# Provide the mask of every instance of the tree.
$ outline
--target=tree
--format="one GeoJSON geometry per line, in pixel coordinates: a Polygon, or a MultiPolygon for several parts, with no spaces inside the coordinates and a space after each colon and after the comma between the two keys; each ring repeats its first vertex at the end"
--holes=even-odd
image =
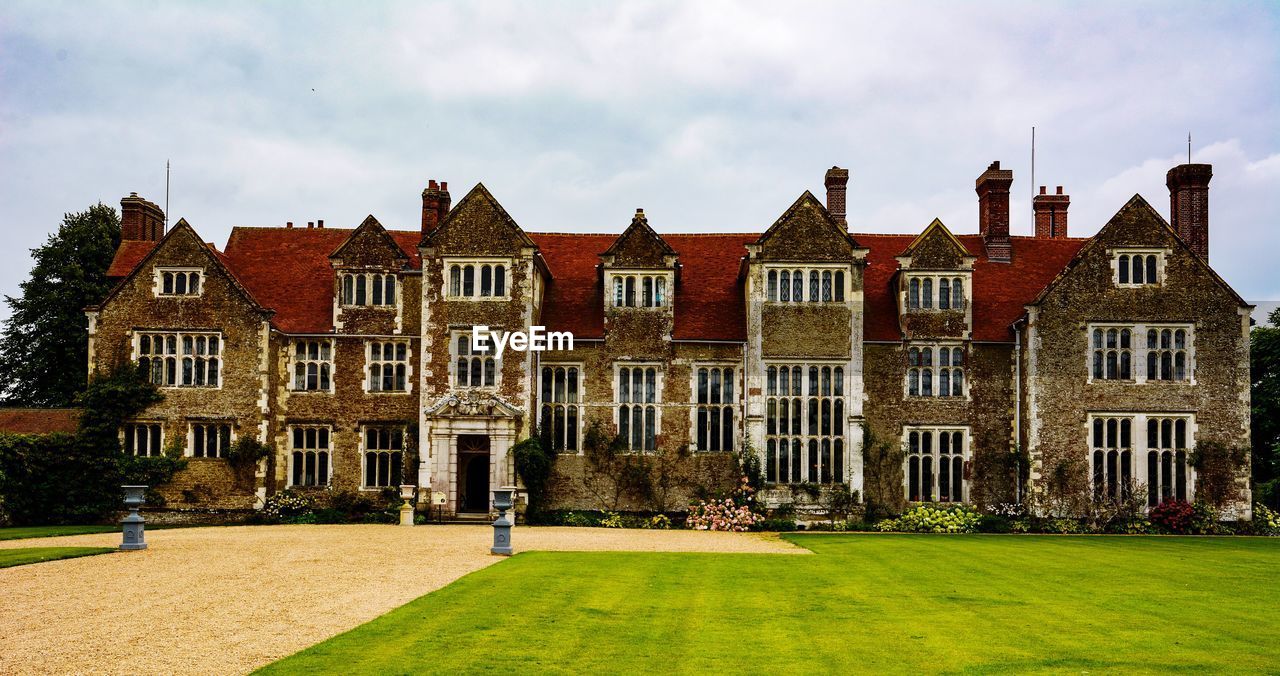
{"type": "Polygon", "coordinates": [[[83,308],[102,302],[110,288],[106,274],[120,240],[120,219],[114,209],[100,203],[82,212],[65,214],[63,223],[44,245],[32,250],[33,266],[29,279],[22,283],[19,297],[5,297],[12,311],[0,337],[0,400],[9,405],[44,407],[63,407],[71,405],[76,395],[84,389],[87,379],[87,324],[83,308]]]}
{"type": "Polygon", "coordinates": [[[1280,508],[1280,308],[1272,312],[1269,317],[1270,326],[1256,326],[1251,331],[1252,471],[1255,499],[1274,508],[1280,508]]]}

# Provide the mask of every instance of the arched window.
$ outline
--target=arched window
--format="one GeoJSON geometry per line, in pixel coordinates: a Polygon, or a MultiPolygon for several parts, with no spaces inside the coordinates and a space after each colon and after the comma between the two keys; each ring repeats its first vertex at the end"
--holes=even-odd
{"type": "Polygon", "coordinates": [[[460,296],[462,292],[461,281],[461,267],[457,265],[452,265],[450,268],[450,296],[460,296]]]}
{"type": "Polygon", "coordinates": [[[963,278],[957,277],[952,279],[951,287],[952,297],[951,305],[952,309],[957,310],[964,309],[965,302],[963,278]]]}
{"type": "Polygon", "coordinates": [[[836,302],[844,302],[845,298],[845,273],[842,271],[835,271],[834,281],[835,289],[834,298],[836,302]]]}
{"type": "Polygon", "coordinates": [[[778,301],[778,271],[769,269],[767,277],[767,299],[770,301],[778,301]]]}
{"type": "Polygon", "coordinates": [[[792,274],[792,282],[793,286],[792,291],[792,298],[793,302],[803,302],[804,275],[802,270],[794,270],[792,274]]]}
{"type": "Polygon", "coordinates": [[[480,296],[485,297],[493,295],[492,290],[492,268],[488,265],[482,265],[480,268],[480,296]]]}
{"type": "Polygon", "coordinates": [[[655,301],[654,305],[660,307],[666,305],[666,286],[665,277],[657,277],[655,281],[655,301]]]}
{"type": "Polygon", "coordinates": [[[933,280],[930,278],[923,278],[921,285],[921,307],[924,309],[932,309],[933,305],[933,280]]]}
{"type": "Polygon", "coordinates": [[[822,271],[822,302],[832,302],[832,271],[822,271]]]}
{"type": "Polygon", "coordinates": [[[1117,270],[1118,268],[1118,280],[1120,284],[1129,284],[1130,257],[1127,255],[1120,255],[1118,259],[1117,270]]]}
{"type": "Polygon", "coordinates": [[[635,277],[631,276],[625,277],[625,293],[626,295],[624,305],[628,307],[634,307],[636,303],[635,277]]]}
{"type": "Polygon", "coordinates": [[[791,282],[790,284],[791,275],[789,271],[784,270],[780,272],[780,301],[785,302],[789,302],[791,299],[791,282]]]}
{"type": "Polygon", "coordinates": [[[951,292],[950,291],[950,280],[947,278],[941,278],[939,281],[939,285],[938,308],[942,310],[950,309],[951,292]]]}
{"type": "Polygon", "coordinates": [[[653,279],[647,275],[642,278],[642,307],[652,307],[654,298],[653,295],[653,279]]]}
{"type": "Polygon", "coordinates": [[[624,292],[624,280],[620,277],[614,277],[614,303],[615,307],[620,307],[624,306],[625,299],[624,292]]]}
{"type": "Polygon", "coordinates": [[[914,310],[920,308],[920,279],[912,278],[909,283],[909,289],[908,308],[914,310]]]}
{"type": "Polygon", "coordinates": [[[475,270],[473,265],[463,265],[462,296],[471,296],[475,295],[474,291],[475,283],[474,285],[475,270]]]}
{"type": "Polygon", "coordinates": [[[821,297],[820,273],[814,269],[809,272],[809,302],[819,302],[821,297]]]}

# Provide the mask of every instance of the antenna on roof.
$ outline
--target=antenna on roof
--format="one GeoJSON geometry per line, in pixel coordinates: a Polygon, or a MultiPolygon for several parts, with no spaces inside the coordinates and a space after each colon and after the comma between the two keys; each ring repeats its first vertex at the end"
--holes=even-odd
{"type": "Polygon", "coordinates": [[[1036,193],[1035,172],[1035,126],[1032,126],[1031,131],[1031,181],[1030,186],[1034,197],[1036,193]]]}
{"type": "Polygon", "coordinates": [[[169,197],[170,175],[170,162],[167,158],[166,163],[166,178],[165,201],[165,208],[164,212],[165,216],[165,229],[167,232],[167,228],[169,217],[169,197]]]}
{"type": "Polygon", "coordinates": [[[1189,165],[1191,163],[1192,147],[1192,139],[1191,134],[1192,133],[1188,132],[1188,137],[1187,141],[1188,147],[1188,159],[1187,161],[1189,165]]]}

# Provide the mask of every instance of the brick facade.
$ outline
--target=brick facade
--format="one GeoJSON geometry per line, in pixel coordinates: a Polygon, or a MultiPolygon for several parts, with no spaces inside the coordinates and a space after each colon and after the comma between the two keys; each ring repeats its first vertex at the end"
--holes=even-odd
{"type": "MultiPolygon", "coordinates": [[[[1035,203],[1036,237],[1009,236],[1008,192],[1013,173],[994,164],[978,178],[979,235],[955,235],[936,219],[917,236],[850,233],[843,213],[848,172],[836,167],[826,173],[827,205],[806,191],[762,234],[720,235],[659,234],[640,209],[620,235],[526,232],[482,184],[453,205],[446,184],[433,181],[424,192],[421,229],[389,231],[371,216],[355,228],[235,228],[224,252],[204,243],[184,221],[161,236],[150,204],[132,195],[121,204],[139,214],[109,273],[120,281],[108,299],[90,312],[90,368],[101,369],[143,357],[142,337],[175,334],[180,380],[186,334],[218,336],[221,374],[217,386],[161,382],[167,399],[138,418],[191,448],[192,424],[218,422],[275,447],[250,486],[234,480],[224,460],[197,457],[164,493],[175,509],[249,509],[271,493],[304,483],[303,490],[381,490],[379,484],[415,483],[447,512],[487,510],[489,489],[516,481],[509,449],[538,430],[561,450],[552,487],[555,504],[571,509],[603,506],[582,451],[584,430],[596,424],[640,451],[676,452],[685,478],[669,496],[621,496],[619,509],[676,509],[697,493],[722,489],[734,482],[734,451],[751,448],[765,464],[770,504],[819,502],[832,489],[857,490],[865,501],[898,508],[911,499],[1011,502],[1051,489],[1049,477],[1068,476],[1074,491],[1154,475],[1160,489],[1194,497],[1195,476],[1185,457],[1198,441],[1248,447],[1248,308],[1207,265],[1207,260],[1137,196],[1091,239],[1067,236],[1065,195],[1045,195],[1035,203]],[[574,350],[483,352],[469,342],[474,325],[511,333],[535,326],[575,335],[574,350]],[[1094,329],[1126,328],[1128,357],[1112,349],[1116,372],[1094,378],[1094,329]],[[1093,443],[1093,424],[1128,419],[1125,458],[1093,443]],[[199,294],[164,293],[165,273],[197,270],[202,280],[199,294]],[[1156,423],[1157,445],[1137,448],[1137,424],[1156,423]],[[863,446],[867,439],[899,453],[889,464],[863,446]],[[1153,358],[1156,378],[1140,377],[1138,361],[1153,358]],[[1165,419],[1178,436],[1158,437],[1165,419]],[[402,473],[388,478],[390,455],[402,473]]],[[[1174,202],[1190,235],[1207,244],[1207,169],[1170,171],[1174,202]]],[[[1239,513],[1248,513],[1247,465],[1240,467],[1239,513]]]]}

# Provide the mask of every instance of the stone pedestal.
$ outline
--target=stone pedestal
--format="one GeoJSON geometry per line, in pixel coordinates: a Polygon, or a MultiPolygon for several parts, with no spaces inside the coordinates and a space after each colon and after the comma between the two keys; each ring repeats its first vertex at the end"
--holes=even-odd
{"type": "Polygon", "coordinates": [[[399,510],[400,514],[400,519],[399,524],[402,526],[413,526],[415,514],[412,504],[415,486],[411,485],[400,485],[400,492],[403,503],[399,510]]]}
{"type": "Polygon", "coordinates": [[[492,554],[508,556],[513,554],[511,543],[511,532],[512,522],[507,516],[507,510],[511,508],[515,491],[514,487],[505,487],[493,490],[493,506],[499,510],[499,515],[493,524],[494,532],[493,545],[490,550],[492,554]]]}
{"type": "Polygon", "coordinates": [[[119,550],[143,550],[147,548],[145,540],[145,520],[139,513],[139,509],[144,503],[146,486],[122,486],[125,494],[124,503],[131,513],[122,519],[123,538],[119,550]]]}

